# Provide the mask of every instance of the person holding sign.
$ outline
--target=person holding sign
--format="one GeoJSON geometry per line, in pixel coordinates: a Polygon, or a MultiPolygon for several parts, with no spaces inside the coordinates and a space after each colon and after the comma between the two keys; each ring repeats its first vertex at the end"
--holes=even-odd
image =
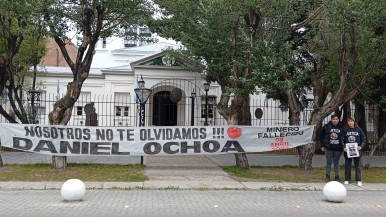
{"type": "Polygon", "coordinates": [[[343,151],[342,145],[340,144],[340,140],[342,129],[343,131],[343,126],[340,122],[339,118],[336,114],[331,116],[331,121],[325,125],[323,127],[319,138],[321,146],[321,151],[325,152],[327,165],[326,166],[326,181],[329,182],[330,180],[330,174],[332,162],[334,165],[335,181],[339,181],[339,162],[341,155],[343,151]]]}
{"type": "Polygon", "coordinates": [[[352,162],[354,159],[355,171],[355,177],[358,186],[362,186],[362,182],[360,162],[361,160],[362,152],[361,150],[365,147],[366,143],[366,137],[363,131],[357,124],[354,118],[347,118],[347,125],[343,132],[341,139],[345,154],[344,153],[345,161],[345,180],[344,184],[348,185],[351,180],[351,172],[352,162]]]}

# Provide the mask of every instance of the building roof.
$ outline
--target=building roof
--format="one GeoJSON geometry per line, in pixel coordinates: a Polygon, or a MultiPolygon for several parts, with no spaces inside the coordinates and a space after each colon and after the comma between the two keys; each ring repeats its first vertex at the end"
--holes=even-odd
{"type": "MultiPolygon", "coordinates": [[[[59,77],[62,75],[65,76],[71,75],[72,73],[72,72],[69,66],[45,66],[39,69],[42,71],[48,72],[47,75],[47,76],[52,75],[59,77]]],[[[90,71],[90,75],[94,75],[99,76],[97,75],[102,75],[102,72],[100,68],[91,68],[90,71]]]]}
{"type": "Polygon", "coordinates": [[[161,51],[167,49],[177,49],[181,46],[175,44],[163,42],[162,43],[158,43],[141,46],[116,49],[112,50],[104,49],[96,49],[96,53],[93,60],[91,68],[95,68],[115,69],[119,68],[122,69],[131,70],[131,63],[160,52],[161,51]]]}
{"type": "MultiPolygon", "coordinates": [[[[67,62],[65,61],[64,57],[61,52],[59,47],[53,38],[49,38],[46,46],[47,48],[47,52],[46,54],[42,59],[39,64],[41,66],[60,66],[60,67],[64,66],[68,66],[67,62]]],[[[71,41],[67,41],[69,42],[66,44],[66,48],[71,59],[74,61],[77,55],[77,48],[71,41]]]]}
{"type": "MultiPolygon", "coordinates": [[[[90,75],[99,75],[103,72],[112,71],[132,71],[131,63],[135,62],[138,63],[143,59],[147,60],[155,55],[159,55],[164,49],[178,49],[180,45],[164,42],[160,43],[152,44],[142,46],[125,48],[111,50],[105,49],[97,49],[93,59],[90,71],[90,75]]],[[[40,66],[44,67],[47,72],[54,74],[59,74],[63,73],[68,75],[71,71],[64,59],[63,55],[61,54],[60,50],[55,41],[51,38],[47,44],[48,52],[41,62],[40,66]]],[[[74,44],[71,43],[66,45],[70,54],[71,58],[75,59],[77,54],[77,50],[74,44]]]]}

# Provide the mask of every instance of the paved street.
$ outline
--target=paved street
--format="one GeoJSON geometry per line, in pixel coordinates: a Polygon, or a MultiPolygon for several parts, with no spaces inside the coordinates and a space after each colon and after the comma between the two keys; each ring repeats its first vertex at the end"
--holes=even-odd
{"type": "Polygon", "coordinates": [[[197,190],[88,190],[84,200],[79,202],[68,202],[61,200],[60,190],[0,190],[0,212],[2,217],[21,217],[34,216],[45,217],[60,216],[79,217],[83,216],[104,217],[132,216],[143,217],[200,216],[204,217],[215,216],[271,216],[325,216],[329,214],[333,216],[348,216],[352,217],[359,216],[385,216],[386,210],[386,191],[349,191],[345,203],[333,203],[325,201],[321,191],[277,191],[255,190],[205,190],[201,191],[197,190]]]}
{"type": "MultiPolygon", "coordinates": [[[[231,164],[234,159],[234,155],[218,155],[216,156],[185,156],[163,157],[145,157],[145,174],[149,177],[149,181],[139,182],[85,182],[87,190],[84,200],[79,202],[67,202],[62,199],[60,192],[63,182],[0,182],[0,217],[57,216],[63,217],[91,216],[95,217],[104,216],[144,216],[154,217],[163,216],[167,217],[174,216],[303,216],[320,216],[324,217],[328,214],[336,216],[386,216],[386,184],[380,183],[366,183],[360,188],[355,183],[345,186],[347,190],[347,199],[342,203],[333,203],[325,201],[322,191],[325,183],[247,182],[241,182],[234,180],[218,166],[231,164]]],[[[27,153],[1,153],[4,163],[50,163],[50,156],[27,153]]],[[[296,165],[298,160],[297,156],[254,155],[249,157],[253,165],[296,165]]],[[[82,157],[84,158],[70,158],[69,162],[102,163],[118,163],[123,164],[136,163],[140,158],[82,157]]],[[[324,156],[317,156],[313,162],[314,166],[324,166],[325,161],[324,156]]],[[[384,156],[373,159],[374,166],[386,166],[384,156]]]]}

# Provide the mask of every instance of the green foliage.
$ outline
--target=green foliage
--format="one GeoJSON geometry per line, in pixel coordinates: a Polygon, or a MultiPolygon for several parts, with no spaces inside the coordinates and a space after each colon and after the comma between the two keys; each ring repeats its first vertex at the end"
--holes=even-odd
{"type": "Polygon", "coordinates": [[[251,10],[257,10],[254,4],[259,1],[244,1],[237,4],[230,0],[222,1],[216,0],[194,1],[187,2],[182,0],[176,1],[164,0],[154,1],[161,6],[163,12],[159,19],[151,23],[150,26],[163,37],[172,38],[182,43],[186,49],[181,51],[184,55],[203,63],[207,79],[212,81],[216,81],[225,88],[230,89],[234,92],[240,92],[246,94],[254,91],[254,86],[251,73],[243,73],[254,65],[255,59],[260,57],[253,54],[256,33],[256,29],[250,28],[245,24],[244,15],[251,10]]]}
{"type": "Polygon", "coordinates": [[[90,37],[99,37],[94,39],[103,38],[113,36],[125,36],[125,30],[130,27],[135,26],[141,26],[146,24],[149,19],[152,19],[151,15],[150,4],[147,0],[124,0],[120,1],[112,0],[106,0],[102,1],[98,0],[88,0],[84,1],[76,0],[45,0],[40,2],[42,15],[43,14],[51,36],[60,38],[77,37],[76,39],[80,44],[84,42],[85,32],[90,30],[93,34],[90,37]],[[102,19],[103,24],[99,33],[98,26],[98,19],[102,19]],[[91,15],[89,20],[85,20],[85,14],[91,15]],[[103,17],[98,17],[99,13],[103,11],[103,17]]]}
{"type": "Polygon", "coordinates": [[[40,63],[41,59],[46,55],[47,49],[46,45],[47,43],[47,39],[44,35],[40,35],[28,34],[23,41],[22,45],[18,53],[18,58],[16,61],[21,64],[28,65],[32,66],[36,64],[36,65],[40,63]]]}
{"type": "MultiPolygon", "coordinates": [[[[286,85],[281,84],[278,79],[293,62],[295,53],[290,49],[292,45],[286,41],[290,34],[289,30],[290,24],[299,19],[306,7],[296,1],[264,1],[252,0],[239,2],[218,0],[192,1],[188,3],[184,1],[159,0],[154,2],[161,5],[163,16],[151,23],[151,27],[163,37],[172,38],[182,43],[187,50],[180,51],[186,56],[192,57],[203,63],[206,67],[204,72],[209,80],[218,82],[224,89],[239,94],[249,94],[255,92],[256,85],[260,86],[266,92],[281,89],[285,89],[298,82],[291,82],[286,85]],[[286,63],[282,64],[284,59],[286,63]]],[[[303,82],[306,76],[299,73],[295,78],[303,82]]]]}
{"type": "MultiPolygon", "coordinates": [[[[23,103],[24,94],[23,90],[30,89],[24,81],[26,76],[31,75],[31,67],[37,65],[46,52],[45,29],[41,24],[39,11],[37,5],[38,1],[33,0],[27,1],[8,1],[0,0],[0,69],[1,73],[0,82],[0,93],[7,89],[9,101],[13,111],[22,123],[29,123],[28,118],[27,109],[23,103]]],[[[0,106],[1,113],[12,123],[16,122],[12,116],[6,113],[5,108],[0,106]]]]}
{"type": "MultiPolygon", "coordinates": [[[[376,34],[377,28],[385,28],[385,18],[386,14],[381,5],[383,1],[374,1],[325,1],[326,11],[320,18],[320,22],[317,22],[318,27],[315,31],[316,36],[310,47],[315,54],[330,60],[325,74],[329,92],[334,92],[339,84],[338,74],[339,66],[338,60],[339,60],[338,54],[340,42],[339,33],[343,30],[346,34],[346,43],[350,46],[348,39],[350,34],[348,24],[350,18],[354,18],[356,49],[356,54],[357,57],[354,63],[353,62],[355,74],[349,81],[348,85],[349,89],[355,88],[356,82],[366,73],[371,73],[370,79],[382,73],[380,69],[380,61],[385,60],[385,56],[384,52],[374,55],[377,50],[385,48],[385,35],[380,35],[376,34]],[[370,71],[365,71],[369,64],[374,61],[375,67],[370,71]],[[325,47],[319,47],[323,42],[325,47]]],[[[349,63],[349,59],[345,59],[345,63],[349,63]]],[[[351,51],[346,50],[347,53],[351,51]]]]}
{"type": "MultiPolygon", "coordinates": [[[[364,73],[378,74],[383,73],[379,66],[370,72],[365,72],[366,64],[372,59],[383,59],[378,56],[373,56],[375,49],[384,47],[385,41],[384,34],[380,37],[379,32],[384,31],[385,19],[385,11],[380,0],[370,1],[337,1],[333,0],[313,1],[264,1],[252,0],[239,2],[214,0],[187,1],[179,0],[158,0],[154,2],[159,4],[163,15],[157,20],[151,23],[151,27],[162,36],[180,41],[186,48],[182,53],[204,63],[207,80],[216,81],[226,89],[229,88],[232,92],[245,94],[254,92],[256,84],[272,98],[285,100],[284,91],[290,88],[300,95],[307,88],[312,89],[311,76],[315,71],[319,60],[323,59],[328,63],[322,78],[328,92],[334,92],[339,86],[339,62],[340,30],[345,30],[347,43],[349,45],[348,19],[351,15],[355,20],[355,33],[357,49],[357,57],[354,64],[355,72],[348,85],[348,89],[352,89],[364,73]],[[301,34],[291,29],[291,25],[305,20],[315,12],[319,7],[323,7],[322,12],[307,23],[305,32],[301,34]],[[244,17],[251,10],[258,11],[261,22],[255,28],[249,26],[244,17]],[[299,54],[308,52],[313,57],[302,63],[296,63],[299,59],[299,54]],[[245,73],[249,68],[252,73],[245,73]],[[374,33],[378,30],[378,36],[374,33]],[[234,31],[236,36],[232,38],[234,31]]],[[[349,63],[347,57],[344,62],[349,63]]]]}
{"type": "Polygon", "coordinates": [[[42,20],[48,31],[48,36],[54,38],[73,74],[73,81],[69,82],[66,94],[55,103],[53,109],[49,115],[49,120],[50,124],[66,125],[71,117],[70,113],[80,94],[84,82],[88,77],[96,46],[99,39],[114,35],[123,36],[127,31],[129,27],[145,24],[147,20],[151,19],[150,1],[144,0],[124,0],[120,1],[112,0],[41,0],[36,7],[40,9],[40,15],[39,20],[42,20]],[[77,54],[75,59],[71,59],[66,47],[66,45],[76,36],[77,54]]]}

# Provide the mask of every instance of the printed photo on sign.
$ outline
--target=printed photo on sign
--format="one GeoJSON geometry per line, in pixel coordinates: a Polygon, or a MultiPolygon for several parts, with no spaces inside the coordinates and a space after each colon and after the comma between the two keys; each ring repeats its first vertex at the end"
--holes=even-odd
{"type": "Polygon", "coordinates": [[[347,154],[348,158],[359,157],[358,144],[356,143],[347,143],[346,146],[347,154]]]}

